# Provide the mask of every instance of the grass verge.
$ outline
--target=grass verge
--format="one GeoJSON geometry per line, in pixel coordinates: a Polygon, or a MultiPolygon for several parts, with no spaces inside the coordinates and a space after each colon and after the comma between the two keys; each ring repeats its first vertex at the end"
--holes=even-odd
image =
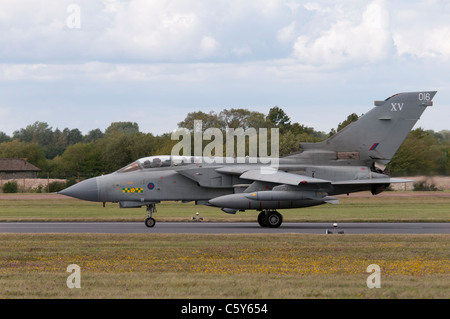
{"type": "Polygon", "coordinates": [[[450,284],[450,235],[355,235],[335,236],[286,234],[280,235],[192,235],[134,234],[127,235],[76,234],[0,234],[0,298],[270,298],[449,298],[450,284]],[[81,289],[69,289],[65,283],[69,275],[66,271],[69,264],[77,264],[81,271],[81,289]],[[368,289],[366,282],[368,277],[367,266],[377,264],[381,269],[381,288],[368,289]]]}
{"type": "MultiPolygon", "coordinates": [[[[409,221],[422,222],[448,222],[450,218],[450,196],[440,196],[444,193],[416,192],[391,192],[386,196],[369,196],[365,197],[355,196],[340,196],[340,205],[331,205],[327,204],[319,206],[299,209],[280,210],[286,222],[357,222],[362,221],[385,222],[405,222],[409,221]]],[[[125,209],[120,209],[117,204],[107,203],[105,208],[101,203],[95,203],[72,199],[63,196],[55,198],[42,195],[41,199],[21,199],[19,195],[14,199],[10,199],[2,194],[0,198],[0,221],[142,221],[146,216],[145,208],[125,209]]],[[[159,221],[188,221],[197,212],[207,221],[256,221],[257,211],[238,212],[234,215],[225,214],[220,209],[191,203],[164,202],[157,205],[158,212],[153,216],[159,221]]]]}

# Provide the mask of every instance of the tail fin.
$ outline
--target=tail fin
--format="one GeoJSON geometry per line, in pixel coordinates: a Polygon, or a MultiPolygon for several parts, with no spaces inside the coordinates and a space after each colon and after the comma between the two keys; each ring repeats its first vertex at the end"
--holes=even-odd
{"type": "Polygon", "coordinates": [[[383,101],[375,101],[375,107],[339,132],[325,141],[318,143],[302,143],[301,146],[306,151],[311,150],[323,150],[336,152],[339,160],[339,154],[344,157],[357,158],[361,161],[375,161],[381,164],[386,164],[390,161],[426,108],[433,105],[432,99],[438,91],[426,91],[418,92],[400,93],[392,96],[383,101]]]}

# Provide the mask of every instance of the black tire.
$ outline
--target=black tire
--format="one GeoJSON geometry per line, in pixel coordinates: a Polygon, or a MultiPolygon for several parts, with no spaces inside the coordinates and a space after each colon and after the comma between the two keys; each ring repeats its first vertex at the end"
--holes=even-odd
{"type": "Polygon", "coordinates": [[[265,221],[266,227],[275,228],[279,228],[282,223],[282,215],[276,211],[270,211],[272,212],[268,212],[265,217],[265,221]]]}
{"type": "Polygon", "coordinates": [[[150,228],[153,227],[154,227],[155,223],[156,223],[155,219],[154,219],[150,217],[151,218],[146,218],[145,221],[145,225],[150,228]]]}
{"type": "Polygon", "coordinates": [[[261,227],[267,227],[266,220],[266,213],[267,212],[263,211],[259,213],[258,218],[258,222],[261,227]]]}

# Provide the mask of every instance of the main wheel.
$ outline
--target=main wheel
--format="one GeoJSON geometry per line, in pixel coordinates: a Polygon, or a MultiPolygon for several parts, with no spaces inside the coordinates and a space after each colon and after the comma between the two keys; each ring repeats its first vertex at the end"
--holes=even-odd
{"type": "Polygon", "coordinates": [[[265,221],[266,227],[275,228],[279,228],[282,223],[282,215],[276,211],[271,211],[267,213],[266,212],[265,221]]]}
{"type": "Polygon", "coordinates": [[[145,225],[150,228],[150,227],[154,227],[155,223],[156,223],[155,219],[154,219],[150,217],[148,218],[146,218],[145,221],[145,225]]]}

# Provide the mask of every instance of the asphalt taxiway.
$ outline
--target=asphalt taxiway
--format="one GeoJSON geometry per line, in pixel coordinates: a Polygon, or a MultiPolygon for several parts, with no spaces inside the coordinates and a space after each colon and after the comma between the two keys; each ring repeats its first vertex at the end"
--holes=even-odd
{"type": "Polygon", "coordinates": [[[345,234],[450,234],[450,223],[338,223],[336,228],[332,223],[284,223],[278,228],[262,228],[256,222],[252,223],[242,222],[225,222],[221,223],[209,222],[157,222],[154,228],[147,228],[143,222],[2,222],[0,225],[0,233],[101,233],[122,234],[145,233],[150,234],[154,233],[175,234],[240,234],[263,233],[269,234],[286,233],[315,234],[323,234],[330,233],[337,234],[342,231],[345,234]]]}

